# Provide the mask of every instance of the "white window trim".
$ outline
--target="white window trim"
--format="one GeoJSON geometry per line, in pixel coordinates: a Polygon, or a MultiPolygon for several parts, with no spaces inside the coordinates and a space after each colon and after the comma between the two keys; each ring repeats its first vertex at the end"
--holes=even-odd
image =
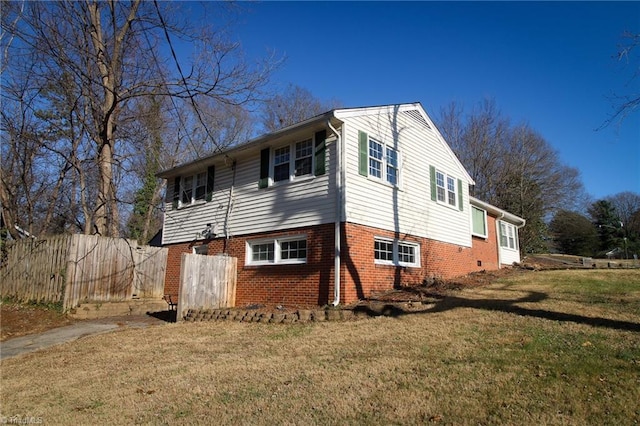
{"type": "Polygon", "coordinates": [[[371,136],[367,135],[368,138],[367,143],[367,177],[372,180],[395,187],[400,188],[401,180],[402,157],[400,150],[397,149],[371,136]],[[395,151],[397,155],[397,166],[394,167],[397,171],[395,184],[388,181],[388,172],[387,174],[388,159],[387,150],[395,151]],[[373,158],[370,154],[370,145],[372,141],[382,146],[382,159],[373,158]],[[378,177],[371,174],[370,165],[371,158],[381,163],[381,176],[378,177]]]}
{"type": "Polygon", "coordinates": [[[207,192],[207,171],[205,171],[190,175],[182,176],[180,180],[179,196],[178,203],[178,208],[186,207],[204,203],[206,202],[207,192]],[[186,189],[185,187],[185,183],[188,178],[192,178],[192,187],[191,189],[192,193],[190,202],[183,202],[183,195],[186,189]],[[204,190],[202,198],[196,198],[197,184],[197,179],[199,175],[204,175],[204,190]]]}
{"type": "Polygon", "coordinates": [[[315,157],[315,142],[314,137],[298,140],[297,140],[288,144],[279,145],[274,147],[270,150],[269,175],[269,182],[268,187],[276,186],[292,182],[302,181],[312,179],[315,177],[316,158],[315,157]],[[306,142],[311,140],[312,152],[310,156],[311,160],[311,173],[299,176],[295,176],[296,146],[299,143],[306,142]],[[289,178],[284,180],[275,181],[275,151],[288,146],[289,150],[289,178]]]}
{"type": "Polygon", "coordinates": [[[403,241],[382,237],[374,237],[374,246],[376,241],[389,243],[393,243],[393,261],[375,259],[375,250],[374,253],[374,264],[397,266],[408,267],[421,267],[421,257],[420,244],[415,242],[403,241]],[[399,261],[399,246],[409,246],[414,248],[415,260],[416,261],[412,263],[399,261]]]}
{"type": "Polygon", "coordinates": [[[454,177],[436,168],[435,173],[436,198],[436,202],[441,205],[446,206],[453,209],[459,209],[459,198],[458,189],[457,178],[454,177]],[[444,182],[445,200],[443,201],[439,199],[438,194],[438,188],[442,188],[438,184],[438,174],[443,175],[444,182]],[[448,179],[453,179],[454,195],[454,204],[449,203],[448,200],[449,191],[448,188],[448,179]]]}
{"type": "Polygon", "coordinates": [[[472,235],[481,238],[487,239],[488,237],[488,218],[487,211],[481,208],[480,208],[473,205],[471,207],[471,225],[472,235]],[[479,234],[475,232],[474,231],[473,221],[474,219],[474,209],[478,210],[483,212],[485,234],[479,234]]]}
{"type": "Polygon", "coordinates": [[[519,243],[518,230],[516,226],[507,222],[499,221],[498,224],[498,234],[499,244],[502,249],[514,251],[519,251],[519,243]],[[509,230],[511,230],[513,234],[514,247],[511,247],[509,241],[509,230]],[[505,236],[506,240],[506,245],[503,245],[502,240],[503,235],[505,236]],[[505,230],[506,234],[503,234],[502,230],[503,225],[505,226],[505,230]]]}
{"type": "Polygon", "coordinates": [[[299,258],[295,259],[287,259],[283,260],[281,257],[281,247],[284,242],[307,240],[306,234],[300,234],[291,236],[289,235],[281,237],[256,239],[246,241],[245,255],[245,264],[249,266],[272,265],[301,264],[306,264],[308,258],[309,248],[307,243],[307,256],[303,259],[299,258]],[[274,244],[274,261],[253,261],[253,251],[252,249],[253,245],[262,244],[274,244]]]}

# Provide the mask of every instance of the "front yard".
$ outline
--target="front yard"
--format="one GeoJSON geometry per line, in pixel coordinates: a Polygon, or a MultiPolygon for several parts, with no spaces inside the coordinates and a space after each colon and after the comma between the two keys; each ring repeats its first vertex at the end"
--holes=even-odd
{"type": "Polygon", "coordinates": [[[505,277],[489,285],[449,291],[428,310],[352,321],[285,325],[229,322],[178,323],[138,330],[128,329],[84,339],[0,362],[2,381],[0,415],[2,419],[33,418],[47,424],[359,424],[413,424],[433,422],[443,424],[638,424],[640,415],[640,271],[635,270],[528,271],[505,277]]]}

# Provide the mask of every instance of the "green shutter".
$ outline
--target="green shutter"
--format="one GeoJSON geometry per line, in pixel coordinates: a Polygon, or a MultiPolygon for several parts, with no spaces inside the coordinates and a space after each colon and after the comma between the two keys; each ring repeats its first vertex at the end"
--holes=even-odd
{"type": "Polygon", "coordinates": [[[459,210],[462,211],[463,211],[463,190],[462,192],[463,187],[462,180],[458,179],[458,196],[459,210]]]}
{"type": "Polygon", "coordinates": [[[177,209],[179,205],[180,193],[180,176],[179,176],[174,179],[174,189],[172,203],[172,207],[173,209],[177,209]]]}
{"type": "Polygon", "coordinates": [[[315,167],[314,174],[317,176],[324,175],[326,172],[325,166],[326,150],[326,143],[325,143],[327,131],[323,130],[315,133],[315,167]]]}
{"type": "Polygon", "coordinates": [[[359,174],[364,176],[368,176],[368,136],[365,132],[359,131],[359,174]]]}
{"type": "Polygon", "coordinates": [[[433,201],[437,201],[437,195],[436,178],[436,174],[435,167],[433,166],[429,166],[430,180],[431,196],[431,200],[433,201]]]}
{"type": "Polygon", "coordinates": [[[266,148],[261,150],[260,163],[260,171],[259,188],[265,188],[268,186],[269,172],[270,148],[266,148]]]}
{"type": "Polygon", "coordinates": [[[207,202],[212,201],[212,199],[214,188],[214,184],[215,166],[210,166],[207,170],[207,174],[206,195],[206,200],[207,202]]]}

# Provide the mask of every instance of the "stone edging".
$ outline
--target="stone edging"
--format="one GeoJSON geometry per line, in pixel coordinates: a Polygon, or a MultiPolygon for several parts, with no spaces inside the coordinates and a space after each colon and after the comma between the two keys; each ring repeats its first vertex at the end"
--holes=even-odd
{"type": "Polygon", "coordinates": [[[343,309],[298,310],[290,312],[267,312],[258,310],[238,309],[189,309],[183,320],[189,322],[212,321],[220,321],[224,320],[228,321],[245,322],[272,323],[300,323],[330,321],[345,321],[368,317],[366,313],[343,309]]]}

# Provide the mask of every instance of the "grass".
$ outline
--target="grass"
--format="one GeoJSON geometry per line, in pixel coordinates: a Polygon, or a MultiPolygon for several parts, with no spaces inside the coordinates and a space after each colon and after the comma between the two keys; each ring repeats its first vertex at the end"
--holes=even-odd
{"type": "Polygon", "coordinates": [[[44,424],[272,424],[412,424],[423,423],[456,424],[640,424],[640,271],[608,271],[558,271],[521,273],[484,287],[453,292],[428,312],[337,323],[274,325],[218,322],[170,324],[141,330],[129,329],[85,339],[1,362],[0,416],[42,417],[44,424]]]}

